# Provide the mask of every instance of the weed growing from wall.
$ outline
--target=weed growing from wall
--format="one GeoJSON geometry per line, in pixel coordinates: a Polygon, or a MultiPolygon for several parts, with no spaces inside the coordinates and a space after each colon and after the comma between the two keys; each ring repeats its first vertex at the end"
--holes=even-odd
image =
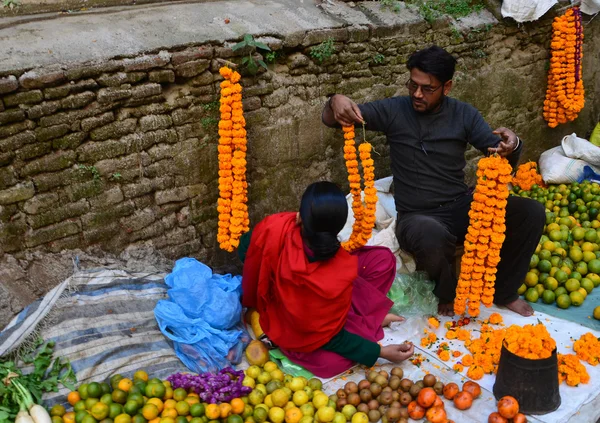
{"type": "Polygon", "coordinates": [[[335,51],[334,42],[333,38],[329,38],[318,45],[312,48],[310,52],[310,56],[312,57],[320,63],[321,63],[331,57],[335,51]]]}

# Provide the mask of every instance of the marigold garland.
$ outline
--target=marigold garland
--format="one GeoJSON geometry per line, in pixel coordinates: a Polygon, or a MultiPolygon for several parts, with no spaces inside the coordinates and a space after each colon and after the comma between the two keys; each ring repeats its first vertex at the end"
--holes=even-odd
{"type": "Polygon", "coordinates": [[[538,172],[537,163],[530,161],[519,166],[515,175],[512,180],[512,184],[519,187],[522,190],[529,191],[534,185],[545,186],[543,180],[541,176],[538,172]]]}
{"type": "Polygon", "coordinates": [[[574,342],[573,349],[576,353],[579,358],[589,363],[590,365],[595,366],[600,362],[600,339],[596,338],[592,333],[588,332],[581,336],[578,340],[574,342]]]}
{"type": "Polygon", "coordinates": [[[509,193],[507,184],[511,181],[511,167],[506,158],[495,155],[480,159],[477,172],[477,182],[469,214],[470,222],[464,243],[464,251],[461,261],[460,273],[456,291],[456,297],[454,303],[454,312],[459,315],[464,314],[468,307],[468,314],[475,317],[479,315],[481,302],[487,307],[492,306],[495,290],[494,286],[496,278],[497,266],[500,261],[500,250],[505,238],[505,211],[509,193]]]}
{"type": "Polygon", "coordinates": [[[221,83],[219,134],[218,156],[219,164],[219,196],[217,209],[219,213],[217,240],[221,249],[231,252],[237,247],[242,233],[249,231],[249,222],[247,204],[246,159],[247,143],[242,103],[242,88],[240,84],[240,74],[225,66],[218,70],[224,79],[221,83]]]}
{"type": "Polygon", "coordinates": [[[342,247],[348,251],[353,251],[365,245],[370,237],[376,220],[375,215],[377,200],[377,191],[374,185],[375,176],[374,173],[374,161],[371,157],[371,151],[372,147],[370,143],[365,142],[359,145],[359,155],[363,169],[364,187],[364,205],[361,190],[361,179],[358,167],[355,142],[355,134],[354,125],[343,127],[345,143],[344,148],[344,157],[348,174],[349,185],[353,200],[352,205],[353,214],[355,219],[351,236],[348,240],[342,243],[342,247]]]}
{"type": "Polygon", "coordinates": [[[584,365],[582,364],[577,356],[572,354],[558,354],[558,373],[559,383],[566,382],[568,386],[576,386],[581,383],[586,384],[590,381],[590,377],[584,365]]]}
{"type": "Polygon", "coordinates": [[[575,120],[585,105],[583,81],[581,77],[581,61],[583,56],[582,49],[584,35],[579,7],[574,7],[569,9],[561,16],[555,18],[552,25],[553,31],[551,46],[552,50],[548,75],[548,84],[544,104],[543,115],[549,126],[553,128],[562,123],[575,120]]]}

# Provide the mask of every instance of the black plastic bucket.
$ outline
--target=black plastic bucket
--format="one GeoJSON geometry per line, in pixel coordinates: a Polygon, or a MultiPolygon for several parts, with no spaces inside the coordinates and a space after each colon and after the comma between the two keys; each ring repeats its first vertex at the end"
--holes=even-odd
{"type": "Polygon", "coordinates": [[[503,344],[496,379],[493,390],[496,399],[509,395],[518,400],[520,412],[527,414],[543,415],[556,410],[561,404],[559,389],[557,352],[555,348],[549,358],[533,360],[520,357],[512,353],[503,344]]]}

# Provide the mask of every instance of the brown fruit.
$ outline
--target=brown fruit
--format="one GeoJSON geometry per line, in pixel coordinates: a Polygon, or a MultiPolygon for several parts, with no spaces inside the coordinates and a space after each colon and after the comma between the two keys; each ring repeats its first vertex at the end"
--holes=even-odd
{"type": "Polygon", "coordinates": [[[378,409],[381,415],[384,415],[388,412],[386,411],[390,408],[388,406],[380,405],[378,409]]]}
{"type": "Polygon", "coordinates": [[[247,347],[245,353],[248,361],[250,365],[256,365],[262,367],[269,359],[269,351],[263,342],[257,340],[253,340],[247,347]]]}
{"type": "Polygon", "coordinates": [[[389,380],[388,385],[392,390],[396,390],[399,388],[401,379],[397,376],[393,375],[389,380]]]}
{"type": "Polygon", "coordinates": [[[402,379],[400,385],[400,389],[405,392],[408,392],[413,384],[414,383],[410,380],[405,378],[406,379],[402,379]]]}
{"type": "Polygon", "coordinates": [[[527,419],[525,415],[521,413],[518,413],[512,420],[513,423],[527,423],[527,419]]]}
{"type": "Polygon", "coordinates": [[[356,407],[357,406],[360,404],[361,400],[359,394],[355,393],[350,393],[346,399],[348,404],[350,404],[356,407]]]}
{"type": "Polygon", "coordinates": [[[377,400],[373,399],[367,403],[369,410],[374,410],[378,409],[380,405],[377,400]]]}
{"type": "Polygon", "coordinates": [[[337,402],[338,398],[336,394],[333,394],[329,396],[329,399],[334,402],[337,402]]]}
{"type": "Polygon", "coordinates": [[[347,397],[347,393],[342,389],[338,389],[335,395],[336,395],[338,399],[345,399],[347,397]]]}
{"type": "Polygon", "coordinates": [[[461,391],[454,396],[453,401],[456,408],[460,410],[465,410],[470,408],[472,404],[473,400],[473,397],[471,393],[465,391],[461,391]]]}
{"type": "Polygon", "coordinates": [[[382,391],[382,386],[377,383],[372,383],[369,389],[374,397],[376,397],[380,395],[382,391]]]}
{"type": "Polygon", "coordinates": [[[440,381],[437,381],[433,386],[434,391],[439,395],[442,395],[444,387],[444,383],[440,381]]]}
{"type": "Polygon", "coordinates": [[[361,401],[365,403],[369,402],[373,397],[372,393],[371,391],[367,389],[362,389],[359,394],[360,398],[361,401]]]}
{"type": "Polygon", "coordinates": [[[372,383],[374,382],[377,376],[379,376],[379,373],[375,371],[370,371],[367,376],[367,380],[372,383]]]}
{"type": "Polygon", "coordinates": [[[398,401],[394,401],[390,404],[390,408],[401,408],[402,406],[400,402],[398,401]]]}
{"type": "Polygon", "coordinates": [[[443,396],[447,399],[452,400],[454,397],[459,391],[458,385],[455,383],[447,383],[443,389],[443,396]]]}
{"type": "Polygon", "coordinates": [[[400,418],[401,417],[399,408],[392,407],[386,412],[386,416],[388,420],[388,422],[393,423],[397,422],[400,418]]]}
{"type": "Polygon", "coordinates": [[[363,403],[361,403],[356,407],[359,412],[363,412],[363,413],[367,414],[370,410],[367,404],[363,403]]]}
{"type": "Polygon", "coordinates": [[[433,387],[437,380],[434,375],[428,374],[423,378],[424,387],[433,387]]]}
{"type": "Polygon", "coordinates": [[[370,422],[375,423],[379,421],[381,417],[381,413],[377,410],[370,410],[368,414],[369,420],[370,422]]]}
{"type": "Polygon", "coordinates": [[[371,384],[372,383],[367,380],[361,380],[358,385],[358,391],[359,391],[363,389],[369,389],[369,388],[371,384]]]}
{"type": "Polygon", "coordinates": [[[463,384],[463,386],[462,390],[471,393],[474,399],[478,398],[481,394],[481,389],[479,384],[475,382],[471,381],[468,381],[463,384]]]}
{"type": "Polygon", "coordinates": [[[390,423],[386,415],[382,415],[381,420],[382,423],[390,423]]]}
{"type": "Polygon", "coordinates": [[[422,389],[419,385],[415,384],[413,385],[412,385],[409,391],[410,395],[414,398],[416,398],[421,390],[422,389]]]}
{"type": "Polygon", "coordinates": [[[383,376],[387,379],[389,379],[390,376],[388,372],[383,370],[382,370],[378,373],[383,376]]]}
{"type": "Polygon", "coordinates": [[[518,402],[514,397],[510,396],[503,396],[499,401],[497,405],[498,413],[503,417],[507,419],[511,419],[515,417],[519,412],[519,406],[518,402]]]}
{"type": "Polygon", "coordinates": [[[447,415],[445,409],[441,407],[437,406],[432,406],[434,407],[429,408],[426,413],[426,418],[429,422],[434,423],[446,423],[447,419],[447,415]]]}
{"type": "Polygon", "coordinates": [[[400,417],[403,418],[407,419],[409,418],[408,409],[406,407],[402,407],[400,410],[400,417]]]}
{"type": "Polygon", "coordinates": [[[380,400],[380,402],[382,405],[386,405],[386,406],[391,404],[393,400],[391,392],[382,392],[380,400]]]}
{"type": "Polygon", "coordinates": [[[401,393],[397,391],[393,391],[392,393],[392,397],[393,401],[399,401],[401,393]]]}
{"type": "Polygon", "coordinates": [[[424,382],[422,381],[424,380],[419,380],[416,382],[414,383],[418,385],[422,388],[426,387],[425,386],[424,382]]]}
{"type": "Polygon", "coordinates": [[[355,382],[349,382],[345,384],[344,391],[347,393],[345,394],[355,393],[359,391],[358,386],[355,382]]]}
{"type": "Polygon", "coordinates": [[[434,390],[430,387],[424,387],[419,393],[417,399],[417,403],[422,407],[426,409],[430,407],[434,404],[437,395],[434,390]]]}
{"type": "Polygon", "coordinates": [[[391,370],[391,374],[398,377],[400,379],[402,379],[404,374],[403,369],[399,367],[395,367],[391,370]]]}
{"type": "Polygon", "coordinates": [[[339,412],[345,405],[349,404],[348,403],[346,398],[345,398],[339,398],[336,403],[336,406],[339,412]]]}
{"type": "Polygon", "coordinates": [[[490,414],[488,418],[488,423],[508,423],[508,420],[500,415],[498,412],[494,412],[490,414]]]}
{"type": "Polygon", "coordinates": [[[408,418],[405,418],[401,417],[398,421],[398,423],[409,423],[409,422],[408,418]]]}
{"type": "Polygon", "coordinates": [[[413,397],[407,392],[403,392],[400,397],[400,401],[401,405],[406,406],[413,400],[413,397]]]}
{"type": "Polygon", "coordinates": [[[391,392],[389,393],[393,392],[392,388],[388,386],[387,386],[381,390],[383,391],[381,392],[391,392]]]}
{"type": "Polygon", "coordinates": [[[381,386],[382,388],[387,386],[388,384],[388,379],[384,376],[380,374],[375,378],[375,382],[381,386]]]}

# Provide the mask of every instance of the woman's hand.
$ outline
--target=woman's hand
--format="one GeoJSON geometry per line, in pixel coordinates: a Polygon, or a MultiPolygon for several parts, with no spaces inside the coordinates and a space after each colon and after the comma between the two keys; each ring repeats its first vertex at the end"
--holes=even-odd
{"type": "Polygon", "coordinates": [[[414,345],[411,343],[406,343],[401,344],[391,345],[381,347],[380,357],[392,362],[396,363],[401,362],[411,357],[414,353],[414,345]]]}

